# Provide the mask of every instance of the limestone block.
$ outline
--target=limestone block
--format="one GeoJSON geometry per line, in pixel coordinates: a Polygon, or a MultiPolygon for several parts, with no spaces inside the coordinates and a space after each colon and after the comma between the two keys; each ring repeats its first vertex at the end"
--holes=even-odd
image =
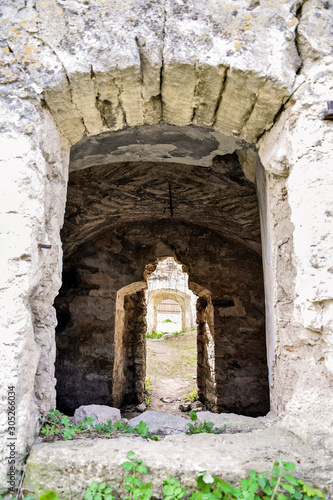
{"type": "Polygon", "coordinates": [[[250,149],[244,149],[238,150],[236,152],[246,178],[253,182],[255,181],[255,168],[256,158],[258,157],[257,153],[250,149]]]}
{"type": "Polygon", "coordinates": [[[221,96],[221,91],[223,91],[225,78],[227,70],[226,66],[220,65],[216,67],[205,65],[195,68],[196,78],[196,86],[194,90],[194,115],[192,120],[193,124],[204,126],[211,126],[214,122],[216,110],[219,105],[221,96]]]}
{"type": "MultiPolygon", "coordinates": [[[[60,244],[59,229],[63,219],[66,178],[66,147],[49,115],[44,109],[28,100],[21,101],[14,97],[1,100],[0,120],[3,133],[0,140],[2,145],[0,162],[3,179],[1,186],[1,248],[3,267],[1,275],[1,340],[1,416],[7,415],[5,389],[10,385],[15,386],[16,398],[16,435],[17,467],[26,452],[27,446],[32,443],[38,428],[38,416],[37,402],[46,409],[55,405],[54,359],[55,355],[54,336],[55,316],[52,304],[60,284],[60,244]],[[43,250],[38,247],[38,243],[51,242],[51,249],[43,250]]],[[[1,483],[4,484],[8,464],[5,453],[1,453],[1,483]]],[[[5,427],[3,419],[0,426],[1,442],[5,440],[5,427]]]]}
{"type": "Polygon", "coordinates": [[[202,411],[197,413],[198,418],[199,422],[212,422],[216,428],[221,428],[226,424],[226,432],[232,432],[236,431],[240,432],[245,431],[261,430],[265,428],[264,424],[260,420],[260,418],[254,418],[243,416],[237,415],[233,413],[223,413],[219,414],[213,413],[209,411],[202,411]]]}
{"type": "Polygon", "coordinates": [[[74,415],[74,419],[75,423],[81,422],[86,418],[93,417],[94,421],[93,424],[98,424],[102,423],[107,424],[110,419],[113,423],[121,420],[121,414],[119,409],[111,407],[104,405],[98,405],[94,404],[90,405],[81,406],[75,410],[74,415]]]}
{"type": "Polygon", "coordinates": [[[188,429],[188,422],[185,418],[165,413],[154,411],[145,411],[143,414],[128,421],[129,425],[133,428],[138,425],[140,421],[144,421],[147,425],[151,433],[156,434],[176,434],[184,432],[188,429]]]}
{"type": "Polygon", "coordinates": [[[298,45],[300,53],[306,67],[313,61],[323,57],[332,55],[332,50],[331,42],[333,22],[332,13],[332,5],[329,1],[315,0],[313,1],[304,3],[302,6],[301,16],[297,32],[298,45]]]}
{"type": "Polygon", "coordinates": [[[170,476],[176,477],[186,489],[192,492],[196,490],[196,477],[202,471],[206,471],[238,486],[241,478],[245,477],[251,468],[257,471],[270,471],[276,459],[295,462],[296,466],[296,475],[311,484],[315,483],[319,487],[328,489],[325,494],[325,498],[332,499],[332,463],[328,464],[322,447],[311,448],[292,433],[279,429],[266,429],[248,433],[213,435],[205,434],[189,436],[183,434],[179,435],[167,436],[159,442],[146,441],[141,438],[118,437],[113,439],[95,439],[38,444],[33,446],[27,465],[24,487],[35,491],[37,496],[49,489],[56,491],[61,500],[67,498],[81,498],[85,490],[92,480],[99,482],[106,481],[114,490],[113,494],[121,497],[123,493],[123,480],[125,472],[120,465],[127,460],[127,452],[133,450],[136,457],[141,459],[148,469],[145,481],[153,481],[153,496],[161,499],[163,481],[170,476]]]}
{"type": "Polygon", "coordinates": [[[162,119],[167,123],[177,125],[195,124],[209,126],[216,124],[216,129],[230,134],[234,132],[252,143],[266,129],[272,125],[274,117],[291,91],[296,71],[300,64],[294,40],[297,20],[292,13],[292,1],[279,4],[279,8],[266,2],[252,8],[245,0],[239,0],[231,7],[226,3],[216,3],[210,0],[204,8],[199,0],[194,0],[185,6],[180,1],[163,4],[162,0],[147,4],[144,0],[128,1],[113,4],[111,16],[107,4],[101,3],[98,7],[74,2],[52,5],[38,0],[35,11],[29,4],[18,10],[9,1],[5,2],[4,11],[8,20],[5,29],[12,48],[4,50],[7,63],[3,67],[4,76],[12,83],[17,77],[10,73],[10,65],[14,57],[19,67],[28,65],[27,71],[17,72],[24,94],[36,97],[43,96],[60,129],[72,145],[85,134],[95,134],[103,130],[157,123],[162,119]],[[264,25],[266,30],[260,37],[264,25]]]}

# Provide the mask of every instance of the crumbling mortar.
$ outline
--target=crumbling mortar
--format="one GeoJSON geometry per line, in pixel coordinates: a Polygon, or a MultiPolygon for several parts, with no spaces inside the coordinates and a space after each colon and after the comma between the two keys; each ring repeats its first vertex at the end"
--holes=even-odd
{"type": "Polygon", "coordinates": [[[298,90],[301,87],[307,82],[301,81],[299,85],[296,86],[290,95],[286,99],[282,99],[280,108],[279,109],[273,119],[272,125],[268,128],[267,128],[258,136],[257,141],[258,142],[266,133],[270,132],[279,119],[282,114],[288,106],[290,102],[291,102],[294,95],[298,90]]]}
{"type": "Polygon", "coordinates": [[[191,119],[191,123],[193,123],[194,119],[195,119],[197,107],[197,103],[196,101],[199,96],[200,96],[200,92],[198,90],[201,82],[200,77],[200,73],[199,75],[197,60],[195,63],[195,71],[196,83],[194,89],[193,95],[193,99],[194,103],[192,116],[191,119]]]}
{"type": "Polygon", "coordinates": [[[295,17],[297,17],[298,21],[297,25],[295,29],[295,39],[294,37],[295,42],[295,46],[299,57],[301,62],[299,66],[296,71],[296,75],[298,75],[301,73],[304,63],[303,65],[303,60],[301,51],[300,46],[300,40],[299,27],[302,16],[302,12],[304,4],[309,0],[303,0],[298,5],[296,9],[295,17]]]}
{"type": "Polygon", "coordinates": [[[212,120],[212,127],[214,128],[216,124],[217,118],[217,114],[220,107],[222,101],[223,95],[225,89],[229,71],[229,65],[226,69],[225,74],[223,79],[218,97],[215,108],[212,120]]]}
{"type": "Polygon", "coordinates": [[[143,90],[144,84],[144,65],[143,56],[139,42],[138,38],[139,37],[135,36],[135,40],[137,48],[139,59],[140,64],[139,67],[140,74],[141,94],[141,100],[142,112],[145,119],[144,112],[144,94],[143,90]]]}
{"type": "Polygon", "coordinates": [[[119,106],[122,112],[123,116],[123,122],[125,127],[129,126],[128,125],[127,120],[126,113],[121,97],[122,92],[121,87],[121,85],[117,83],[116,78],[113,81],[118,90],[117,98],[118,100],[119,106]]]}
{"type": "Polygon", "coordinates": [[[264,78],[256,94],[253,102],[252,105],[245,115],[244,114],[242,125],[241,123],[240,130],[241,130],[246,127],[247,124],[250,119],[256,105],[258,101],[260,93],[261,90],[267,81],[267,77],[265,78],[264,78]]]}
{"type": "Polygon", "coordinates": [[[163,17],[162,38],[162,46],[161,59],[160,80],[160,94],[161,110],[161,114],[160,123],[164,123],[164,106],[162,90],[163,84],[164,62],[164,50],[166,29],[166,0],[164,0],[163,3],[163,11],[162,15],[163,17]]]}

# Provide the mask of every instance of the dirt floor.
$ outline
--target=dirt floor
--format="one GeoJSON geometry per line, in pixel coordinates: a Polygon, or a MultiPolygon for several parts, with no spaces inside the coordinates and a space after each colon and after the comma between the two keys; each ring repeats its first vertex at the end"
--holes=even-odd
{"type": "MultiPolygon", "coordinates": [[[[161,412],[165,412],[184,417],[190,419],[189,414],[181,411],[178,407],[184,399],[184,394],[188,394],[196,388],[197,353],[196,336],[196,332],[193,331],[176,335],[172,334],[168,334],[159,339],[147,339],[147,370],[146,375],[151,384],[151,388],[147,396],[149,400],[149,405],[147,409],[161,412]]],[[[140,414],[133,408],[128,408],[121,411],[123,417],[128,418],[132,418],[140,414]]]]}
{"type": "Polygon", "coordinates": [[[151,380],[151,390],[149,394],[150,408],[152,410],[171,413],[176,415],[187,416],[179,410],[179,404],[184,400],[184,394],[188,394],[196,388],[197,353],[196,338],[196,332],[192,331],[184,334],[176,335],[171,334],[165,335],[160,339],[147,339],[147,375],[151,380]]]}

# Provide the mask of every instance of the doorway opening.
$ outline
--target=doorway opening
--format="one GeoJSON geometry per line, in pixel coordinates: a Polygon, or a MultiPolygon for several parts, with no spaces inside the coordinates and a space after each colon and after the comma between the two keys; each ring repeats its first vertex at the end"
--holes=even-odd
{"type": "Polygon", "coordinates": [[[147,279],[148,288],[146,292],[147,314],[146,319],[147,323],[146,344],[147,360],[146,387],[145,404],[151,409],[157,411],[164,411],[175,414],[180,414],[179,406],[184,399],[184,395],[191,393],[194,398],[197,393],[197,350],[196,305],[197,297],[188,286],[188,274],[183,272],[181,264],[177,263],[173,257],[168,257],[159,261],[154,272],[147,279]]]}
{"type": "MultiPolygon", "coordinates": [[[[255,184],[245,178],[236,153],[215,157],[211,167],[172,163],[136,162],[90,166],[70,173],[66,213],[62,237],[64,252],[63,285],[55,302],[58,318],[56,371],[58,408],[71,415],[79,406],[93,403],[119,407],[125,404],[136,404],[144,399],[146,332],[148,331],[146,298],[149,278],[163,259],[170,257],[181,263],[189,278],[189,288],[198,298],[196,303],[198,387],[199,397],[209,410],[254,416],[265,415],[269,409],[269,397],[265,329],[265,307],[260,240],[259,212],[255,184]],[[170,208],[170,195],[172,199],[172,212],[170,208]]],[[[180,303],[187,300],[185,290],[178,290],[176,296],[167,295],[155,301],[156,311],[163,300],[174,300],[182,308],[182,324],[189,321],[180,303]]]]}

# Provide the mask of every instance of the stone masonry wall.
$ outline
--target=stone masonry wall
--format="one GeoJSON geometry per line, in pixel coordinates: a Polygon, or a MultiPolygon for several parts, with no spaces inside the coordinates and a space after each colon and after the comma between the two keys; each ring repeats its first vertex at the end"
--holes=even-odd
{"type": "MultiPolygon", "coordinates": [[[[256,166],[261,216],[265,282],[268,359],[270,378],[271,408],[278,414],[280,423],[309,442],[333,451],[332,362],[332,272],[330,260],[332,245],[330,186],[332,182],[331,155],[333,139],[332,123],[321,119],[328,100],[333,100],[332,2],[319,0],[272,2],[214,2],[158,0],[114,1],[111,9],[108,1],[95,2],[74,0],[63,1],[5,0],[1,4],[1,92],[0,96],[2,273],[1,278],[1,387],[0,414],[1,454],[0,483],[6,482],[6,387],[15,383],[17,394],[17,449],[21,458],[33,440],[38,426],[37,402],[46,408],[55,403],[53,362],[55,354],[53,301],[61,282],[61,248],[59,234],[64,214],[69,148],[84,136],[160,123],[191,128],[199,126],[258,146],[262,167],[256,166]],[[38,250],[38,242],[52,244],[51,250],[38,250]]],[[[247,147],[239,157],[248,176],[253,180],[254,150],[247,147]]],[[[130,160],[146,161],[144,148],[133,140],[130,160]]]]}
{"type": "MultiPolygon", "coordinates": [[[[263,285],[260,256],[205,228],[174,220],[117,227],[117,237],[108,229],[78,247],[74,254],[65,261],[65,270],[70,269],[83,278],[73,284],[65,280],[60,296],[56,299],[56,306],[67,319],[57,336],[57,361],[56,368],[58,403],[61,409],[73,412],[78,405],[91,403],[112,404],[112,365],[114,357],[114,326],[115,300],[118,289],[142,279],[146,265],[156,259],[156,248],[163,242],[166,254],[172,254],[189,269],[190,279],[211,291],[215,314],[214,325],[216,397],[218,409],[248,415],[265,414],[268,410],[268,388],[264,323],[263,285]],[[182,234],[181,243],[176,236],[182,234]],[[236,304],[230,308],[230,302],[236,304]]],[[[140,327],[140,321],[145,321],[145,314],[141,310],[140,301],[136,293],[125,298],[124,308],[128,324],[123,341],[124,358],[140,358],[139,365],[144,361],[144,351],[133,354],[133,344],[145,344],[144,336],[147,326],[140,327]],[[135,342],[132,338],[142,334],[144,338],[135,342]],[[131,305],[134,300],[136,307],[131,305]]],[[[132,386],[132,371],[138,372],[133,363],[125,361],[127,385],[132,386]]],[[[127,402],[134,397],[128,392],[127,402]]]]}

